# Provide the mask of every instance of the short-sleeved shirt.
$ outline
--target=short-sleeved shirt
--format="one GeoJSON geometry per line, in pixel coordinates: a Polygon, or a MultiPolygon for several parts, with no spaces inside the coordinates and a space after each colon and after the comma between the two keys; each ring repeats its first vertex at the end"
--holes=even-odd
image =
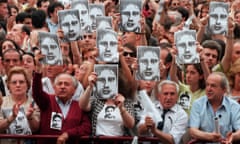
{"type": "Polygon", "coordinates": [[[219,121],[220,131],[221,135],[224,137],[226,136],[227,132],[239,130],[240,128],[240,106],[237,102],[226,96],[223,97],[223,100],[221,105],[215,113],[214,112],[212,107],[208,100],[207,96],[203,96],[197,100],[193,103],[190,115],[189,127],[192,128],[197,128],[202,131],[209,132],[214,132],[215,130],[214,120],[217,117],[219,121]]]}

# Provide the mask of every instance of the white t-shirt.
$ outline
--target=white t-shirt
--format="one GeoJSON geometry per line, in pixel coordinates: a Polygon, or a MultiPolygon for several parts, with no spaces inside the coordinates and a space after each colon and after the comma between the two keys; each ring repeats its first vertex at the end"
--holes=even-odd
{"type": "Polygon", "coordinates": [[[124,131],[123,128],[123,121],[120,112],[119,108],[113,105],[107,105],[105,104],[103,108],[98,115],[97,119],[96,130],[96,134],[97,136],[101,135],[110,136],[123,136],[124,131]]]}

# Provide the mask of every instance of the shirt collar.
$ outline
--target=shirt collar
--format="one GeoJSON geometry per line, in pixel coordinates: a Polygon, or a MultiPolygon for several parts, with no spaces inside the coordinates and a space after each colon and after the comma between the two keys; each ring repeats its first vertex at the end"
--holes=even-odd
{"type": "Polygon", "coordinates": [[[72,98],[65,103],[65,104],[56,96],[55,95],[56,102],[59,104],[66,105],[64,106],[69,105],[70,105],[72,101],[72,98]]]}
{"type": "MultiPolygon", "coordinates": [[[[226,96],[223,96],[223,99],[221,104],[218,109],[222,109],[226,110],[228,108],[227,103],[226,96]]],[[[210,102],[208,100],[206,95],[206,104],[209,106],[211,106],[210,102]]]]}
{"type": "MultiPolygon", "coordinates": [[[[177,104],[174,105],[174,106],[169,109],[169,111],[174,112],[174,113],[177,112],[177,104]]],[[[160,102],[159,101],[156,105],[156,107],[162,111],[163,111],[163,108],[160,102]]]]}

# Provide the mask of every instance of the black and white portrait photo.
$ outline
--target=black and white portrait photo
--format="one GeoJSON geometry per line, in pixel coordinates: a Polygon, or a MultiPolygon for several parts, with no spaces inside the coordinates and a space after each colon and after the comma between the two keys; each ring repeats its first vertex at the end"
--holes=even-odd
{"type": "Polygon", "coordinates": [[[117,33],[115,31],[106,29],[98,29],[97,32],[97,46],[99,53],[99,58],[98,56],[99,61],[109,62],[113,63],[117,63],[119,59],[118,55],[118,44],[117,33]]]}
{"type": "Polygon", "coordinates": [[[177,57],[176,59],[177,63],[182,64],[190,64],[199,63],[200,61],[199,54],[196,49],[196,31],[194,30],[185,30],[181,31],[175,32],[174,36],[176,47],[178,51],[177,57]]]}
{"type": "Polygon", "coordinates": [[[39,44],[41,49],[41,53],[45,56],[42,61],[43,64],[56,65],[62,65],[63,63],[62,57],[62,53],[59,44],[58,39],[56,34],[53,34],[45,32],[39,32],[38,34],[39,40],[39,44]]]}
{"type": "Polygon", "coordinates": [[[104,118],[107,119],[115,119],[116,117],[114,114],[115,109],[116,107],[112,105],[109,105],[105,107],[105,113],[104,118]]]}
{"type": "Polygon", "coordinates": [[[89,14],[91,26],[92,30],[95,31],[97,27],[96,21],[96,17],[103,16],[105,16],[105,9],[103,4],[89,4],[89,14]]]}
{"type": "Polygon", "coordinates": [[[62,29],[64,34],[64,40],[67,41],[75,41],[81,39],[82,34],[80,26],[80,22],[79,11],[74,9],[71,9],[67,10],[62,10],[58,11],[58,17],[60,29],[62,29]]]}
{"type": "Polygon", "coordinates": [[[86,33],[92,32],[91,31],[91,24],[89,19],[89,15],[88,0],[76,0],[72,1],[72,3],[71,8],[73,9],[77,9],[79,11],[80,21],[80,26],[82,31],[86,33]]]}
{"type": "Polygon", "coordinates": [[[164,8],[164,0],[161,0],[157,3],[159,4],[158,7],[157,13],[155,15],[155,19],[158,23],[160,21],[161,15],[164,8]]]}
{"type": "Polygon", "coordinates": [[[190,108],[191,96],[187,93],[189,92],[183,92],[185,93],[181,93],[179,96],[178,104],[182,106],[182,108],[187,110],[188,109],[190,108]]]}
{"type": "Polygon", "coordinates": [[[210,2],[209,11],[209,29],[212,35],[213,34],[221,34],[226,35],[228,30],[228,17],[229,7],[228,3],[222,2],[216,2],[212,1],[210,2]]]}
{"type": "Polygon", "coordinates": [[[160,48],[158,47],[142,46],[138,46],[137,49],[138,67],[137,73],[136,74],[136,78],[139,80],[147,80],[156,81],[160,80],[160,70],[159,65],[160,61],[160,48]]]}
{"type": "Polygon", "coordinates": [[[99,99],[105,99],[114,98],[118,92],[118,65],[102,64],[96,64],[98,65],[94,65],[94,70],[97,74],[96,91],[96,97],[99,99]]]}
{"type": "MultiPolygon", "coordinates": [[[[7,128],[7,133],[10,134],[15,134],[28,135],[32,134],[30,127],[28,123],[28,121],[23,107],[20,107],[17,116],[14,121],[10,124],[8,130],[7,128]]],[[[6,118],[12,115],[12,109],[4,108],[3,110],[2,108],[3,116],[6,118]]]]}
{"type": "Polygon", "coordinates": [[[99,16],[101,17],[96,17],[97,30],[98,29],[110,29],[111,31],[112,27],[112,18],[111,17],[103,16],[99,16]]]}
{"type": "Polygon", "coordinates": [[[141,0],[121,0],[120,3],[120,9],[121,21],[121,25],[122,31],[136,32],[137,33],[141,32],[141,24],[140,24],[142,4],[141,0]]]}
{"type": "Polygon", "coordinates": [[[51,117],[50,128],[58,130],[61,130],[62,128],[62,123],[63,117],[61,113],[53,112],[52,111],[51,117]]]}

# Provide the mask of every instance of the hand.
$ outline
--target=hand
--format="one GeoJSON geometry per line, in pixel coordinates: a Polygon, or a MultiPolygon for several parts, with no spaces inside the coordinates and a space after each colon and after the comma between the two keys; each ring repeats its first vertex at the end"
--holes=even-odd
{"type": "Polygon", "coordinates": [[[12,115],[15,119],[17,117],[19,110],[20,104],[14,104],[12,110],[12,115]]]}
{"type": "Polygon", "coordinates": [[[233,31],[235,26],[234,20],[230,17],[228,17],[228,30],[233,31]]]}
{"type": "Polygon", "coordinates": [[[27,35],[26,34],[23,40],[23,44],[22,49],[25,51],[29,50],[28,49],[28,44],[29,36],[27,35]]]}
{"type": "Polygon", "coordinates": [[[41,53],[40,51],[36,53],[34,58],[36,63],[36,72],[41,72],[42,66],[41,62],[39,61],[41,60],[46,56],[42,54],[41,53]]]}
{"type": "Polygon", "coordinates": [[[65,144],[65,143],[68,138],[68,133],[65,132],[61,134],[57,139],[57,144],[65,144]]]}
{"type": "Polygon", "coordinates": [[[212,142],[221,142],[222,138],[221,139],[221,134],[217,133],[213,132],[215,133],[210,133],[210,137],[209,137],[212,142]]]}
{"type": "Polygon", "coordinates": [[[200,19],[200,22],[202,26],[206,26],[208,22],[209,18],[209,15],[207,15],[207,16],[200,19]]]}
{"type": "Polygon", "coordinates": [[[92,72],[88,77],[88,82],[91,87],[93,87],[95,84],[97,80],[97,74],[94,72],[92,72]]]}
{"type": "Polygon", "coordinates": [[[31,47],[35,47],[38,46],[38,42],[39,44],[38,39],[38,32],[36,31],[32,31],[30,35],[30,43],[31,47]]]}
{"type": "Polygon", "coordinates": [[[57,31],[57,36],[61,39],[65,38],[64,37],[64,33],[63,30],[59,28],[57,31]]]}
{"type": "Polygon", "coordinates": [[[124,106],[124,102],[125,100],[124,96],[120,95],[122,94],[117,94],[117,95],[114,100],[115,105],[121,109],[119,110],[123,110],[124,106]]]}
{"type": "Polygon", "coordinates": [[[32,117],[32,115],[35,109],[32,104],[30,104],[27,110],[26,115],[27,119],[31,119],[32,117]]]}
{"type": "Polygon", "coordinates": [[[138,66],[137,59],[135,57],[132,62],[131,68],[133,71],[137,71],[138,70],[138,66]]]}
{"type": "Polygon", "coordinates": [[[155,129],[155,124],[153,120],[150,116],[146,116],[145,119],[145,123],[146,127],[152,131],[152,133],[155,129]]]}
{"type": "Polygon", "coordinates": [[[221,144],[231,144],[232,142],[233,137],[232,132],[228,132],[225,139],[222,139],[221,144]]]}

